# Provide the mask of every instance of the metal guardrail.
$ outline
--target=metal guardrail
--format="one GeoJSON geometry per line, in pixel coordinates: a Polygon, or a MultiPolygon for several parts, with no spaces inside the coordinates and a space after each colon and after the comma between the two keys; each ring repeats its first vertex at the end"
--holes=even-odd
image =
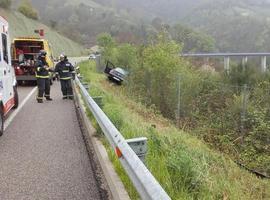
{"type": "Polygon", "coordinates": [[[100,108],[89,94],[80,81],[76,76],[75,82],[79,87],[87,104],[88,107],[94,116],[106,137],[115,151],[122,165],[132,182],[140,196],[144,200],[169,200],[171,199],[154,177],[135,153],[128,144],[125,139],[105,114],[100,108]]]}

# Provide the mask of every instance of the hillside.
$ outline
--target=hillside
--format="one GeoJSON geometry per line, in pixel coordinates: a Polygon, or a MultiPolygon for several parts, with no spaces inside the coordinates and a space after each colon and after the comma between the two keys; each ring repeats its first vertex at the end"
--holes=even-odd
{"type": "MultiPolygon", "coordinates": [[[[148,0],[114,0],[115,7],[119,9],[127,9],[132,11],[132,14],[136,14],[136,15],[141,17],[142,18],[147,18],[150,20],[154,18],[155,17],[159,17],[161,18],[168,23],[172,23],[177,22],[184,17],[189,14],[190,14],[193,9],[201,5],[203,5],[212,0],[169,0],[171,1],[165,0],[154,0],[156,1],[148,0]]],[[[94,0],[92,1],[98,2],[104,6],[112,5],[111,4],[112,0],[94,0]]]]}
{"type": "MultiPolygon", "coordinates": [[[[161,116],[154,112],[153,108],[147,108],[142,104],[134,101],[136,91],[129,92],[124,88],[128,85],[117,86],[108,82],[103,74],[96,73],[96,67],[94,63],[87,61],[79,65],[85,82],[91,84],[92,88],[90,92],[92,96],[102,96],[104,105],[102,109],[125,138],[148,137],[147,143],[148,149],[146,159],[146,164],[148,168],[168,193],[171,198],[175,200],[206,199],[211,199],[215,200],[219,199],[244,200],[264,200],[269,199],[270,191],[270,187],[269,180],[262,180],[240,168],[229,158],[211,149],[195,137],[186,132],[179,130],[161,116]]],[[[139,199],[131,183],[120,166],[119,161],[112,149],[108,148],[109,154],[113,163],[132,200],[139,199]]],[[[97,136],[104,137],[96,122],[92,122],[97,131],[97,136]]]]}
{"type": "MultiPolygon", "coordinates": [[[[270,51],[270,35],[269,31],[270,27],[270,0],[238,0],[240,1],[229,0],[157,0],[153,2],[150,0],[139,0],[135,1],[129,0],[115,0],[116,7],[124,9],[130,9],[131,13],[135,13],[139,10],[142,17],[152,20],[154,17],[158,17],[167,23],[171,24],[179,23],[183,23],[200,31],[205,32],[214,38],[216,41],[217,46],[220,51],[243,52],[251,52],[270,51]]],[[[95,1],[98,2],[103,2],[103,5],[109,4],[110,0],[95,1]]]]}
{"type": "Polygon", "coordinates": [[[36,29],[44,29],[45,31],[45,38],[49,40],[52,45],[53,50],[55,55],[59,55],[61,52],[65,52],[68,55],[72,56],[76,56],[84,54],[84,48],[78,44],[71,40],[61,35],[47,26],[37,21],[32,20],[27,18],[21,14],[17,12],[12,12],[1,9],[0,8],[0,13],[8,19],[10,27],[11,39],[15,37],[28,36],[39,36],[34,33],[35,28],[36,29]]]}
{"type": "MultiPolygon", "coordinates": [[[[75,1],[69,0],[48,0],[46,4],[43,4],[41,0],[32,0],[32,4],[39,12],[39,16],[41,21],[66,36],[73,39],[86,47],[90,47],[96,44],[96,39],[99,34],[106,32],[113,36],[115,40],[121,43],[127,42],[135,44],[139,44],[146,43],[152,37],[162,30],[164,21],[158,18],[155,18],[154,12],[149,11],[140,5],[141,1],[139,1],[137,5],[134,1],[114,1],[100,0],[102,1],[86,0],[75,1]]],[[[196,31],[180,24],[171,26],[167,26],[169,31],[174,39],[179,43],[183,44],[183,52],[197,52],[210,52],[215,50],[215,43],[213,39],[200,31],[196,31]]],[[[18,6],[19,0],[13,6],[14,10],[18,6]]]]}
{"type": "Polygon", "coordinates": [[[249,52],[270,51],[270,34],[269,30],[270,26],[270,4],[266,1],[260,1],[256,2],[252,1],[234,1],[229,0],[225,1],[218,1],[205,4],[195,9],[182,20],[186,23],[209,34],[215,38],[218,46],[222,51],[241,52],[249,52]]]}
{"type": "Polygon", "coordinates": [[[71,38],[84,45],[90,47],[96,43],[96,36],[100,33],[106,32],[110,33],[114,36],[120,40],[129,40],[132,42],[137,42],[141,40],[142,32],[145,30],[140,26],[138,25],[138,21],[131,15],[125,11],[116,10],[109,6],[104,6],[96,2],[88,0],[73,1],[69,0],[48,0],[45,5],[42,0],[33,0],[32,3],[34,7],[38,10],[41,21],[50,26],[54,23],[55,28],[68,37],[71,38]]]}
{"type": "MultiPolygon", "coordinates": [[[[220,51],[243,52],[251,52],[270,51],[270,35],[269,31],[270,25],[270,0],[241,0],[237,1],[229,0],[160,0],[153,1],[149,0],[139,0],[135,1],[131,0],[91,0],[104,7],[113,7],[117,10],[126,11],[132,16],[150,22],[156,17],[160,17],[163,21],[172,25],[176,23],[183,23],[200,31],[205,32],[216,40],[217,46],[220,51]]],[[[91,2],[86,0],[83,2],[91,2]]]]}
{"type": "Polygon", "coordinates": [[[66,36],[86,46],[93,46],[96,42],[96,36],[100,33],[105,32],[110,33],[113,37],[122,42],[141,43],[145,41],[154,33],[159,30],[154,23],[158,21],[168,24],[171,28],[176,24],[183,24],[196,30],[201,33],[206,33],[212,37],[216,42],[216,49],[220,51],[241,52],[255,52],[270,51],[270,1],[266,0],[241,0],[237,1],[229,0],[157,0],[153,2],[149,0],[82,0],[78,1],[66,0],[48,0],[46,4],[39,0],[32,0],[33,5],[39,12],[41,21],[50,26],[54,26],[56,30],[62,33],[66,36]]]}
{"type": "Polygon", "coordinates": [[[99,8],[100,6],[99,4],[93,1],[89,0],[75,0],[77,1],[71,0],[67,0],[65,3],[65,5],[75,5],[84,4],[91,7],[95,8],[99,8]]]}

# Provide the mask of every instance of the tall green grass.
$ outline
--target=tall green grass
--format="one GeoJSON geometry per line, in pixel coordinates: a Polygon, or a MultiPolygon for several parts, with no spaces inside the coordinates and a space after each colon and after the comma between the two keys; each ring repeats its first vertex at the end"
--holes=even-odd
{"type": "MultiPolygon", "coordinates": [[[[146,159],[146,165],[172,199],[232,199],[239,200],[270,199],[270,184],[269,180],[262,180],[244,170],[239,168],[232,160],[225,156],[212,150],[197,138],[177,129],[165,120],[160,116],[153,114],[151,110],[144,108],[141,104],[134,102],[122,93],[122,86],[115,86],[108,82],[104,76],[95,72],[95,63],[85,62],[80,64],[81,70],[84,80],[90,83],[90,93],[93,97],[102,95],[104,104],[103,110],[123,135],[126,139],[136,137],[146,136],[148,139],[148,151],[146,159]],[[158,123],[161,122],[162,126],[158,123]]],[[[105,143],[111,159],[132,200],[133,199],[139,199],[139,197],[125,173],[113,151],[106,142],[105,143]]],[[[97,124],[95,123],[96,128],[98,128],[97,124]]],[[[99,128],[99,135],[101,133],[99,128]]]]}

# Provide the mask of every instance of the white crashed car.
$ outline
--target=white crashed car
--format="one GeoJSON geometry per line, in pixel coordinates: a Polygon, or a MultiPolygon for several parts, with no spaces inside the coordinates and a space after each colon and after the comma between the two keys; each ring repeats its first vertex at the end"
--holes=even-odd
{"type": "Polygon", "coordinates": [[[124,81],[125,81],[126,78],[128,74],[128,72],[122,68],[118,67],[115,68],[113,64],[111,62],[107,62],[106,67],[104,71],[107,76],[109,80],[117,82],[119,84],[120,84],[124,81]]]}

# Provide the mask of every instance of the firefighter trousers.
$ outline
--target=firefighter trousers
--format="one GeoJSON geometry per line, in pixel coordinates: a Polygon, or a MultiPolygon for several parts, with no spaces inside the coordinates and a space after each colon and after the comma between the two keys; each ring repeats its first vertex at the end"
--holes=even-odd
{"type": "Polygon", "coordinates": [[[61,86],[61,90],[63,95],[63,97],[72,98],[73,98],[73,93],[71,79],[65,80],[60,79],[61,86]]]}
{"type": "Polygon", "coordinates": [[[44,95],[46,98],[50,98],[50,80],[47,78],[37,78],[38,91],[37,100],[42,100],[44,95]]]}

